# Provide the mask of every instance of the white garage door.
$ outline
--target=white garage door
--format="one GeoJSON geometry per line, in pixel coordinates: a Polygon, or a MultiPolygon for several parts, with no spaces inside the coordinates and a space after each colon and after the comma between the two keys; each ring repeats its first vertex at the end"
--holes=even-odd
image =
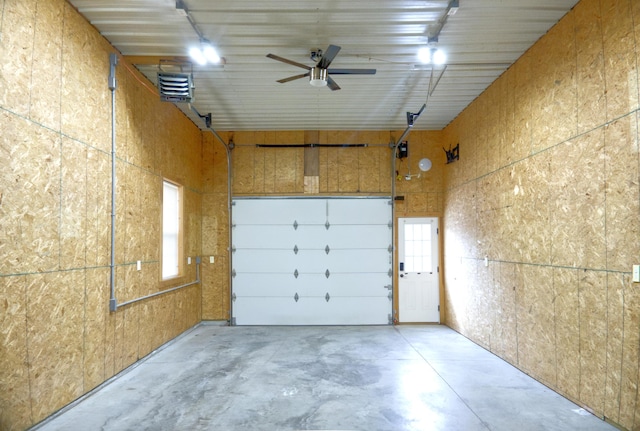
{"type": "Polygon", "coordinates": [[[233,281],[233,317],[236,325],[322,325],[355,324],[389,324],[392,306],[391,295],[391,276],[392,210],[389,198],[248,198],[233,200],[233,281]]]}

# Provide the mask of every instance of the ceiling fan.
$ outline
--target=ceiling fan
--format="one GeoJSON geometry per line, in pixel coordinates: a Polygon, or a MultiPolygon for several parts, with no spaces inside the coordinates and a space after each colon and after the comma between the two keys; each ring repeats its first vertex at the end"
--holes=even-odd
{"type": "Polygon", "coordinates": [[[317,87],[328,86],[332,91],[339,90],[340,86],[332,79],[330,75],[351,75],[355,74],[364,75],[372,75],[376,73],[376,69],[329,69],[329,66],[340,50],[341,46],[329,45],[326,51],[319,50],[311,52],[311,59],[318,62],[312,67],[279,56],[272,54],[267,54],[267,57],[279,61],[308,70],[308,72],[279,80],[276,82],[283,83],[309,76],[310,80],[310,84],[317,87]]]}

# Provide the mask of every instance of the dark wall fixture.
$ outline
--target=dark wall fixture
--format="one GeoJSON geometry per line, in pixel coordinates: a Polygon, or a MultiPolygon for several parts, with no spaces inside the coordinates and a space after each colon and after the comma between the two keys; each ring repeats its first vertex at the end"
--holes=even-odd
{"type": "Polygon", "coordinates": [[[449,150],[443,149],[445,151],[447,159],[447,164],[451,163],[457,160],[459,160],[459,144],[458,144],[452,149],[450,146],[449,150]]]}
{"type": "Polygon", "coordinates": [[[402,141],[402,142],[398,144],[397,153],[397,158],[402,159],[406,157],[408,157],[408,141],[402,141]]]}

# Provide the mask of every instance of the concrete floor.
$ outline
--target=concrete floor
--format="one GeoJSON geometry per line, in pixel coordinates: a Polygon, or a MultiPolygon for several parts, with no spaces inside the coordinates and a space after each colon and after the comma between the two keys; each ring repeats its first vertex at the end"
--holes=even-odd
{"type": "Polygon", "coordinates": [[[502,430],[507,431],[550,430],[611,430],[615,429],[445,326],[303,327],[229,327],[201,324],[151,355],[136,366],[64,412],[35,428],[41,431],[84,429],[89,430],[348,430],[371,431],[393,430],[448,431],[502,430]]]}

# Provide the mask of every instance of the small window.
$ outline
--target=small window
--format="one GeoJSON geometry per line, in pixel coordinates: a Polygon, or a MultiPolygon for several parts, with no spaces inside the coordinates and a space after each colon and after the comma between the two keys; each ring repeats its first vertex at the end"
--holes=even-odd
{"type": "Polygon", "coordinates": [[[182,223],[182,209],[181,188],[180,186],[165,180],[163,183],[163,200],[162,204],[163,220],[162,253],[162,280],[167,279],[174,278],[180,275],[182,223]]]}

